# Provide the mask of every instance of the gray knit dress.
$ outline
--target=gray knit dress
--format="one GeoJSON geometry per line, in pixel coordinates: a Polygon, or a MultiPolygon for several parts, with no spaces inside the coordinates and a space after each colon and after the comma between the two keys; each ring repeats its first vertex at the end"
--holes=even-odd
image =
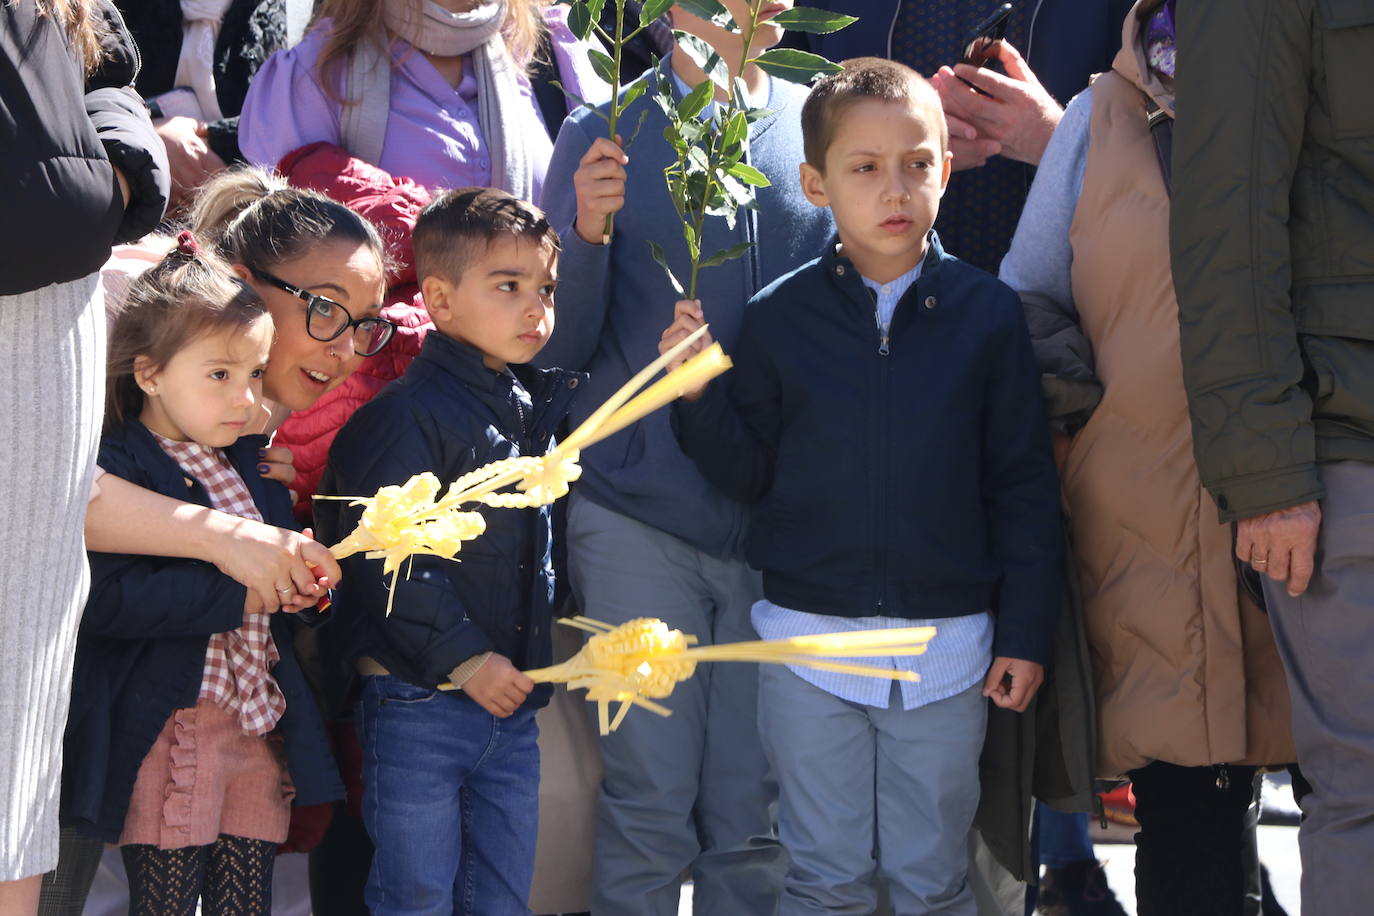
{"type": "Polygon", "coordinates": [[[98,274],[0,299],[0,529],[4,532],[0,546],[0,881],[16,880],[53,869],[58,857],[58,807],[63,738],[69,703],[74,646],[89,583],[83,539],[83,525],[95,464],[103,406],[106,329],[98,274]]]}

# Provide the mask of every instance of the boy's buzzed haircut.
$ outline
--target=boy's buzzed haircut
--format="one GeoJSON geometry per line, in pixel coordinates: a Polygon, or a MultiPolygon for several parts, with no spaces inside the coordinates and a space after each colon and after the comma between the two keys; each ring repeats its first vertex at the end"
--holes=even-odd
{"type": "Polygon", "coordinates": [[[835,131],[844,112],[855,103],[870,99],[892,102],[902,102],[926,98],[941,115],[938,119],[942,152],[949,149],[948,125],[943,116],[938,94],[930,83],[914,70],[898,62],[876,57],[859,57],[842,62],[843,70],[818,81],[803,106],[801,117],[805,159],[813,167],[824,173],[825,155],[834,138],[835,131]]]}
{"type": "Polygon", "coordinates": [[[412,236],[417,278],[440,276],[452,283],[458,283],[469,264],[495,239],[508,234],[557,251],[562,250],[559,236],[539,208],[504,191],[492,188],[469,187],[445,191],[435,198],[419,215],[412,236]]]}

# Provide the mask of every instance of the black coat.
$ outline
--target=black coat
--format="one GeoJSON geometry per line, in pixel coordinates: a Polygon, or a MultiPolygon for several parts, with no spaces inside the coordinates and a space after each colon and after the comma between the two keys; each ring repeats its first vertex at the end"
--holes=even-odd
{"type": "MultiPolygon", "coordinates": [[[[431,689],[467,658],[490,650],[505,655],[521,670],[550,665],[554,576],[550,556],[550,514],[547,506],[537,510],[483,507],[486,533],[462,546],[457,561],[417,555],[406,562],[391,593],[380,562],[358,554],[342,561],[344,580],[336,591],[331,626],[321,633],[321,650],[334,675],[335,699],[340,699],[357,657],[370,656],[396,676],[431,689]]],[[[485,368],[479,351],[432,330],[406,373],[355,413],[335,438],[319,491],[321,495],[370,496],[383,486],[402,484],[415,474],[431,471],[445,484],[493,461],[524,455],[544,455],[554,443],[554,431],[566,414],[585,375],[523,366],[510,367],[532,398],[532,411],[525,417],[511,403],[509,377],[485,368]]],[[[362,511],[335,500],[316,503],[317,530],[327,544],[342,540],[355,525],[362,511]]],[[[542,684],[525,702],[532,707],[545,704],[551,688],[542,684]]]]}
{"type": "Polygon", "coordinates": [[[136,239],[155,228],[165,209],[170,180],[165,151],[136,92],[131,88],[138,71],[139,55],[113,6],[97,4],[96,14],[103,19],[104,61],[88,79],[69,40],[54,19],[36,15],[33,1],[18,3],[0,3],[0,169],[5,176],[0,222],[0,295],[13,295],[87,276],[103,265],[113,244],[136,239]],[[133,198],[125,209],[112,163],[120,168],[130,183],[133,198]]]}
{"type": "MultiPolygon", "coordinates": [[[[246,589],[208,563],[196,560],[91,552],[92,585],[78,637],[62,779],[61,822],[112,843],[122,831],[138,769],[168,719],[177,709],[193,707],[197,703],[210,636],[241,626],[246,589]]],[[[284,738],[289,774],[296,788],[294,804],[302,806],[335,801],[344,795],[318,707],[293,649],[294,614],[273,614],[270,628],[281,658],[272,673],[288,705],[276,728],[284,738]]],[[[98,463],[102,469],[145,488],[197,505],[211,505],[206,490],[162,450],[148,430],[136,421],[102,438],[98,463]]],[[[260,477],[256,470],[258,449],[266,444],[265,436],[245,436],[224,451],[245,481],[266,523],[295,528],[287,489],[260,477]]]]}
{"type": "MultiPolygon", "coordinates": [[[[244,160],[238,145],[238,118],[252,78],[270,55],[288,45],[286,0],[233,0],[225,13],[215,46],[213,65],[216,95],[224,117],[208,123],[208,144],[227,163],[244,160]]],[[[136,85],[143,97],[151,97],[175,89],[175,77],[182,44],[183,20],[179,0],[117,0],[143,58],[143,67],[136,85]]]]}

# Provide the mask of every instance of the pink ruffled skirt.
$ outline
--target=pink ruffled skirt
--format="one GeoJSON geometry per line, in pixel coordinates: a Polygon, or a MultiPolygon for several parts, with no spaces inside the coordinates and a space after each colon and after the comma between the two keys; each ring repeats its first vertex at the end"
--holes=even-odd
{"type": "Polygon", "coordinates": [[[212,844],[222,834],[279,843],[287,838],[294,787],[289,778],[279,735],[253,736],[243,733],[238,717],[203,699],[193,708],[175,710],[140,766],[119,845],[146,844],[168,849],[212,844]]]}

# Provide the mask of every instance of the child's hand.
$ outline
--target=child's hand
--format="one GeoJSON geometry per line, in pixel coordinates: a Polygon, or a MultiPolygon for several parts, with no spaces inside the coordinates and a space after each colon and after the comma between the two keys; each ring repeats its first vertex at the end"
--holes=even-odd
{"type": "MultiPolygon", "coordinates": [[[[699,329],[704,323],[704,316],[699,300],[681,300],[676,303],[673,323],[664,331],[659,344],[659,355],[665,354],[685,338],[699,329]]],[[[669,373],[698,353],[712,345],[712,341],[709,331],[699,338],[686,350],[671,362],[666,368],[669,373]]],[[[699,399],[706,389],[704,383],[700,388],[683,393],[682,398],[691,402],[699,399]]]]}
{"type": "Polygon", "coordinates": [[[462,689],[486,711],[498,718],[506,718],[515,712],[534,688],[534,682],[514,667],[508,658],[494,652],[463,685],[462,689]]]}
{"type": "Polygon", "coordinates": [[[1024,712],[1044,680],[1044,666],[1038,663],[1005,657],[996,657],[993,662],[986,679],[982,695],[991,699],[996,706],[1018,712],[1024,712]]]}
{"type": "Polygon", "coordinates": [[[624,208],[625,198],[627,156],[621,147],[621,138],[617,137],[614,143],[604,137],[598,137],[581,159],[573,178],[577,204],[576,233],[588,244],[606,244],[610,240],[604,236],[606,219],[624,208]]]}

